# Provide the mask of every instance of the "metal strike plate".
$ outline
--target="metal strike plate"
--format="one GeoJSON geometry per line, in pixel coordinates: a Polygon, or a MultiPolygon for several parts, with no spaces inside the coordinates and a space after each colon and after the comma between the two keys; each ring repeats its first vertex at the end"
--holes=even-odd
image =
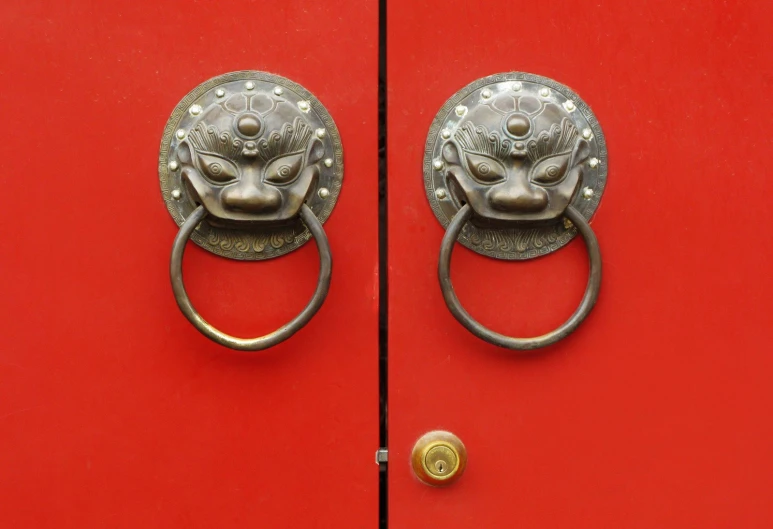
{"type": "Polygon", "coordinates": [[[590,108],[569,88],[548,78],[527,73],[512,72],[481,78],[453,95],[438,112],[431,126],[426,144],[423,169],[426,193],[433,212],[445,229],[464,204],[470,204],[472,216],[461,231],[458,241],[475,252],[499,259],[518,260],[529,259],[550,253],[564,246],[578,233],[574,225],[562,216],[570,204],[588,221],[597,208],[606,184],[607,170],[607,150],[602,130],[590,108]]]}
{"type": "Polygon", "coordinates": [[[190,238],[206,250],[225,257],[243,260],[257,260],[277,257],[296,249],[309,240],[311,234],[299,217],[301,206],[306,204],[322,224],[327,220],[338,198],[343,178],[343,152],[338,130],[330,115],[317,98],[300,85],[277,75],[255,71],[238,71],[212,78],[193,89],[175,108],[164,129],[159,158],[159,174],[163,199],[179,227],[198,205],[203,205],[208,214],[190,238]]]}

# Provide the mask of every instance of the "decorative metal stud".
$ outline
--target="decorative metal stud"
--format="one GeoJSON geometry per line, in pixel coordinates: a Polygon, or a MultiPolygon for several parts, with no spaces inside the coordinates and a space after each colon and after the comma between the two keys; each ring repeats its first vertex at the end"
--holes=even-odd
{"type": "Polygon", "coordinates": [[[512,89],[515,91],[521,91],[523,87],[523,84],[519,81],[517,81],[512,84],[512,89]]]}
{"type": "Polygon", "coordinates": [[[597,158],[593,157],[594,158],[590,158],[589,162],[589,166],[592,168],[596,168],[599,164],[599,160],[597,158]]]}
{"type": "Polygon", "coordinates": [[[273,89],[273,93],[278,96],[281,96],[284,92],[284,90],[280,87],[276,87],[273,89]]]}
{"type": "Polygon", "coordinates": [[[176,131],[176,137],[179,139],[184,139],[186,134],[185,130],[181,129],[180,129],[176,131]]]}
{"type": "Polygon", "coordinates": [[[442,199],[446,198],[447,194],[445,190],[443,189],[437,189],[435,192],[435,194],[438,199],[442,199]]]}
{"type": "Polygon", "coordinates": [[[444,129],[441,133],[441,137],[444,139],[449,139],[451,135],[451,133],[448,129],[444,129]]]}
{"type": "Polygon", "coordinates": [[[302,101],[298,102],[298,108],[303,112],[309,112],[310,108],[310,104],[306,101],[302,101]]]}
{"type": "Polygon", "coordinates": [[[326,133],[325,129],[323,128],[318,128],[315,133],[318,138],[322,139],[325,137],[326,133]]]}
{"type": "Polygon", "coordinates": [[[178,169],[179,165],[177,161],[176,160],[172,160],[169,164],[169,169],[173,171],[175,171],[178,169]]]}
{"type": "Polygon", "coordinates": [[[582,137],[587,140],[588,138],[589,140],[592,136],[592,132],[590,128],[584,128],[582,132],[582,137]]]}
{"type": "Polygon", "coordinates": [[[582,194],[585,199],[589,199],[593,197],[594,193],[593,189],[589,187],[585,187],[582,192],[582,194]]]}
{"type": "Polygon", "coordinates": [[[173,191],[172,189],[171,195],[173,199],[178,200],[181,198],[181,191],[178,189],[174,189],[173,191]]]}
{"type": "Polygon", "coordinates": [[[215,93],[218,98],[221,98],[225,96],[225,90],[221,89],[217,89],[215,93]]]}
{"type": "Polygon", "coordinates": [[[329,195],[329,191],[328,189],[323,187],[318,190],[318,196],[323,199],[327,198],[329,195]]]}
{"type": "Polygon", "coordinates": [[[550,95],[550,91],[548,88],[544,87],[542,87],[539,91],[539,95],[543,97],[547,97],[550,95]]]}
{"type": "Polygon", "coordinates": [[[484,89],[481,93],[482,98],[487,99],[491,98],[492,94],[491,90],[487,89],[484,89]]]}
{"type": "Polygon", "coordinates": [[[575,104],[570,100],[569,100],[564,103],[564,107],[566,110],[571,112],[575,110],[575,104]]]}
{"type": "Polygon", "coordinates": [[[326,158],[323,163],[324,163],[325,166],[329,168],[332,167],[333,163],[333,160],[330,158],[326,158]]]}
{"type": "Polygon", "coordinates": [[[433,161],[433,166],[436,170],[440,170],[443,169],[444,164],[443,163],[441,160],[437,159],[433,161]]]}
{"type": "Polygon", "coordinates": [[[248,90],[252,90],[255,88],[255,84],[253,81],[249,81],[245,83],[245,88],[248,90]]]}
{"type": "Polygon", "coordinates": [[[463,105],[460,105],[456,107],[455,111],[456,115],[461,117],[464,116],[467,111],[467,107],[463,105]]]}

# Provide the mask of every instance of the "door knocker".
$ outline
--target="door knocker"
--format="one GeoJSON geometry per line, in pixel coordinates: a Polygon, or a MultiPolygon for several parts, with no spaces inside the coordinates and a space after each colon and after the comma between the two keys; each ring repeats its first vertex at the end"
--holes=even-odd
{"type": "Polygon", "coordinates": [[[453,316],[475,336],[499,346],[516,350],[530,350],[550,345],[567,336],[578,327],[596,303],[601,281],[601,257],[598,242],[588,222],[598,207],[607,177],[607,152],[602,130],[590,108],[569,88],[548,78],[526,73],[514,72],[480,78],[452,96],[436,115],[428,134],[423,167],[426,193],[435,216],[446,229],[441,245],[438,273],[444,299],[453,316]],[[589,253],[590,273],[585,294],[578,308],[562,326],[544,335],[531,338],[514,338],[494,332],[474,320],[459,302],[450,279],[450,262],[454,243],[458,241],[475,252],[498,259],[523,260],[546,255],[566,245],[579,231],[589,253]]]}
{"type": "Polygon", "coordinates": [[[203,334],[217,343],[237,350],[254,351],[265,349],[286,340],[306,324],[322,306],[329,289],[332,267],[331,251],[322,225],[330,215],[340,191],[343,174],[342,146],[336,125],[323,105],[303,87],[283,77],[256,71],[239,71],[218,76],[196,87],[176,106],[164,129],[159,156],[159,174],[163,198],[171,215],[180,228],[173,244],[170,265],[171,282],[178,306],[189,321],[203,334]],[[319,280],[312,299],[299,315],[278,330],[259,338],[241,339],[223,333],[204,320],[191,304],[183,284],[182,259],[188,238],[210,252],[224,257],[242,260],[259,260],[277,257],[297,249],[311,238],[315,238],[320,260],[319,280]]]}

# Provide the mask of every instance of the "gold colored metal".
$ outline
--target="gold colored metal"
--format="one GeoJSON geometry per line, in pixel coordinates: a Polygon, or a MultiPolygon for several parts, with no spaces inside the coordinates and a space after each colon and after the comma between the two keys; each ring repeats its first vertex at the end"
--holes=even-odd
{"type": "Polygon", "coordinates": [[[437,430],[427,433],[418,440],[414,446],[411,458],[413,470],[419,480],[428,485],[435,486],[447,486],[459,479],[465,470],[467,459],[467,454],[465,446],[459,438],[450,432],[437,430]]]}

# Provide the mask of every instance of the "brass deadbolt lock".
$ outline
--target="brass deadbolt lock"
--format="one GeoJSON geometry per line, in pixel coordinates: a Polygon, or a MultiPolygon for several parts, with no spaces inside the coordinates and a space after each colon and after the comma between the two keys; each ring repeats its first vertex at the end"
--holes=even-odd
{"type": "Polygon", "coordinates": [[[433,486],[446,486],[456,481],[464,472],[467,460],[466,448],[458,437],[448,431],[432,431],[421,437],[414,446],[411,459],[414,473],[423,483],[433,486]]]}

